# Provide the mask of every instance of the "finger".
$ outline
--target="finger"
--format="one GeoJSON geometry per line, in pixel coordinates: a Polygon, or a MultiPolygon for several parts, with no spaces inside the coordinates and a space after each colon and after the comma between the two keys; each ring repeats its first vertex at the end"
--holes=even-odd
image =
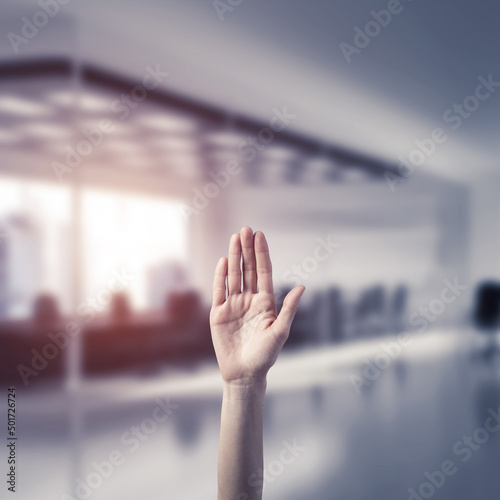
{"type": "Polygon", "coordinates": [[[215,307],[223,304],[226,298],[226,281],[228,265],[227,257],[221,257],[217,263],[214,275],[213,286],[213,299],[212,306],[215,307]]]}
{"type": "Polygon", "coordinates": [[[273,293],[272,268],[267,242],[263,233],[259,231],[255,233],[254,240],[256,260],[257,274],[259,291],[270,293],[273,293]]]}
{"type": "Polygon", "coordinates": [[[301,285],[294,288],[288,293],[284,300],[282,308],[277,318],[273,324],[273,329],[276,335],[280,337],[285,341],[289,334],[291,325],[299,306],[300,299],[305,289],[305,287],[301,285]]]}
{"type": "Polygon", "coordinates": [[[230,240],[229,250],[228,271],[228,284],[229,294],[241,293],[241,242],[239,233],[234,233],[230,240]]]}
{"type": "Polygon", "coordinates": [[[243,270],[243,290],[255,293],[257,292],[257,284],[256,263],[254,247],[254,238],[252,229],[248,227],[243,227],[240,233],[241,237],[241,241],[243,260],[242,266],[243,270]]]}

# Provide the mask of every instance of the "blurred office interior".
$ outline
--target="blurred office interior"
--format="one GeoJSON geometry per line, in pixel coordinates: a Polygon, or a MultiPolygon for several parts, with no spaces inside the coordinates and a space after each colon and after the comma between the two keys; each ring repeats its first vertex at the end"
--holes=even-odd
{"type": "Polygon", "coordinates": [[[426,498],[425,475],[452,459],[459,470],[431,493],[435,499],[498,498],[499,435],[492,432],[464,462],[455,444],[477,430],[500,405],[498,334],[500,315],[500,185],[498,133],[500,97],[492,84],[487,97],[454,128],[442,116],[457,103],[465,103],[481,82],[500,78],[497,55],[499,6],[489,2],[404,3],[404,9],[348,63],[339,46],[371,19],[371,9],[385,9],[388,2],[234,2],[222,9],[210,1],[170,2],[10,2],[1,5],[0,80],[0,377],[4,387],[15,386],[18,393],[19,461],[19,499],[79,498],[82,481],[93,499],[214,499],[221,386],[208,325],[213,270],[219,256],[226,254],[230,235],[245,225],[265,232],[270,245],[278,309],[285,292],[300,282],[307,289],[282,356],[270,374],[265,427],[266,461],[278,457],[283,442],[297,440],[305,448],[293,463],[268,472],[264,490],[266,499],[369,499],[426,498]],[[93,486],[86,480],[115,449],[123,454],[125,462],[93,486]],[[148,433],[144,427],[161,400],[175,408],[148,433]],[[123,436],[133,427],[142,426],[144,437],[135,448],[123,436]],[[446,141],[428,143],[436,127],[444,130],[446,141]],[[426,160],[412,168],[409,158],[416,150],[426,160]]]}

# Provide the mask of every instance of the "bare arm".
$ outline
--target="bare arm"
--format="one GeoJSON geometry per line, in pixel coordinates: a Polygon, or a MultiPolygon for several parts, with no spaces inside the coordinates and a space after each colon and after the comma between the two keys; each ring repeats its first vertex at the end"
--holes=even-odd
{"type": "Polygon", "coordinates": [[[277,316],[272,280],[272,270],[268,247],[263,233],[258,232],[254,234],[250,228],[244,227],[239,234],[233,234],[230,243],[228,260],[224,257],[220,259],[215,270],[212,307],[210,318],[212,337],[223,381],[223,392],[218,469],[218,500],[261,500],[262,490],[251,478],[263,471],[263,414],[267,372],[275,362],[288,336],[304,287],[296,287],[286,296],[281,313],[277,316]]]}

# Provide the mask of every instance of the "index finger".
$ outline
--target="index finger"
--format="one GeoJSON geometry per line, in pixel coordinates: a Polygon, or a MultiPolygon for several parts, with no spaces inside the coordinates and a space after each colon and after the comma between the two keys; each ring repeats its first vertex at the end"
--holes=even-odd
{"type": "Polygon", "coordinates": [[[266,239],[261,231],[256,232],[254,237],[257,273],[259,291],[270,293],[274,293],[272,278],[272,266],[266,239]]]}

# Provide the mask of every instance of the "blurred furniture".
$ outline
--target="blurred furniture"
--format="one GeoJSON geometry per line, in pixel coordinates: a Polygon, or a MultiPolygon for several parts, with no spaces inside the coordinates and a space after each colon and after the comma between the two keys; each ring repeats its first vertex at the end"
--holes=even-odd
{"type": "Polygon", "coordinates": [[[500,327],[500,283],[491,281],[486,281],[479,284],[476,291],[475,311],[473,317],[476,327],[481,331],[490,335],[490,340],[488,344],[482,352],[481,357],[487,360],[499,354],[500,351],[497,342],[496,335],[500,327]]]}
{"type": "Polygon", "coordinates": [[[474,315],[474,319],[476,326],[483,330],[495,330],[500,325],[500,283],[489,281],[478,284],[476,295],[476,305],[474,315]]]}
{"type": "Polygon", "coordinates": [[[155,369],[166,364],[184,363],[214,355],[210,334],[208,308],[204,306],[197,292],[190,290],[169,295],[165,309],[158,311],[135,312],[131,310],[128,298],[125,294],[117,294],[112,298],[110,313],[87,317],[60,316],[57,301],[49,295],[43,294],[35,300],[32,319],[0,321],[0,381],[6,385],[25,386],[24,379],[30,384],[50,380],[64,380],[69,340],[69,326],[78,322],[81,326],[83,373],[89,375],[139,370],[141,371],[155,369]]]}

